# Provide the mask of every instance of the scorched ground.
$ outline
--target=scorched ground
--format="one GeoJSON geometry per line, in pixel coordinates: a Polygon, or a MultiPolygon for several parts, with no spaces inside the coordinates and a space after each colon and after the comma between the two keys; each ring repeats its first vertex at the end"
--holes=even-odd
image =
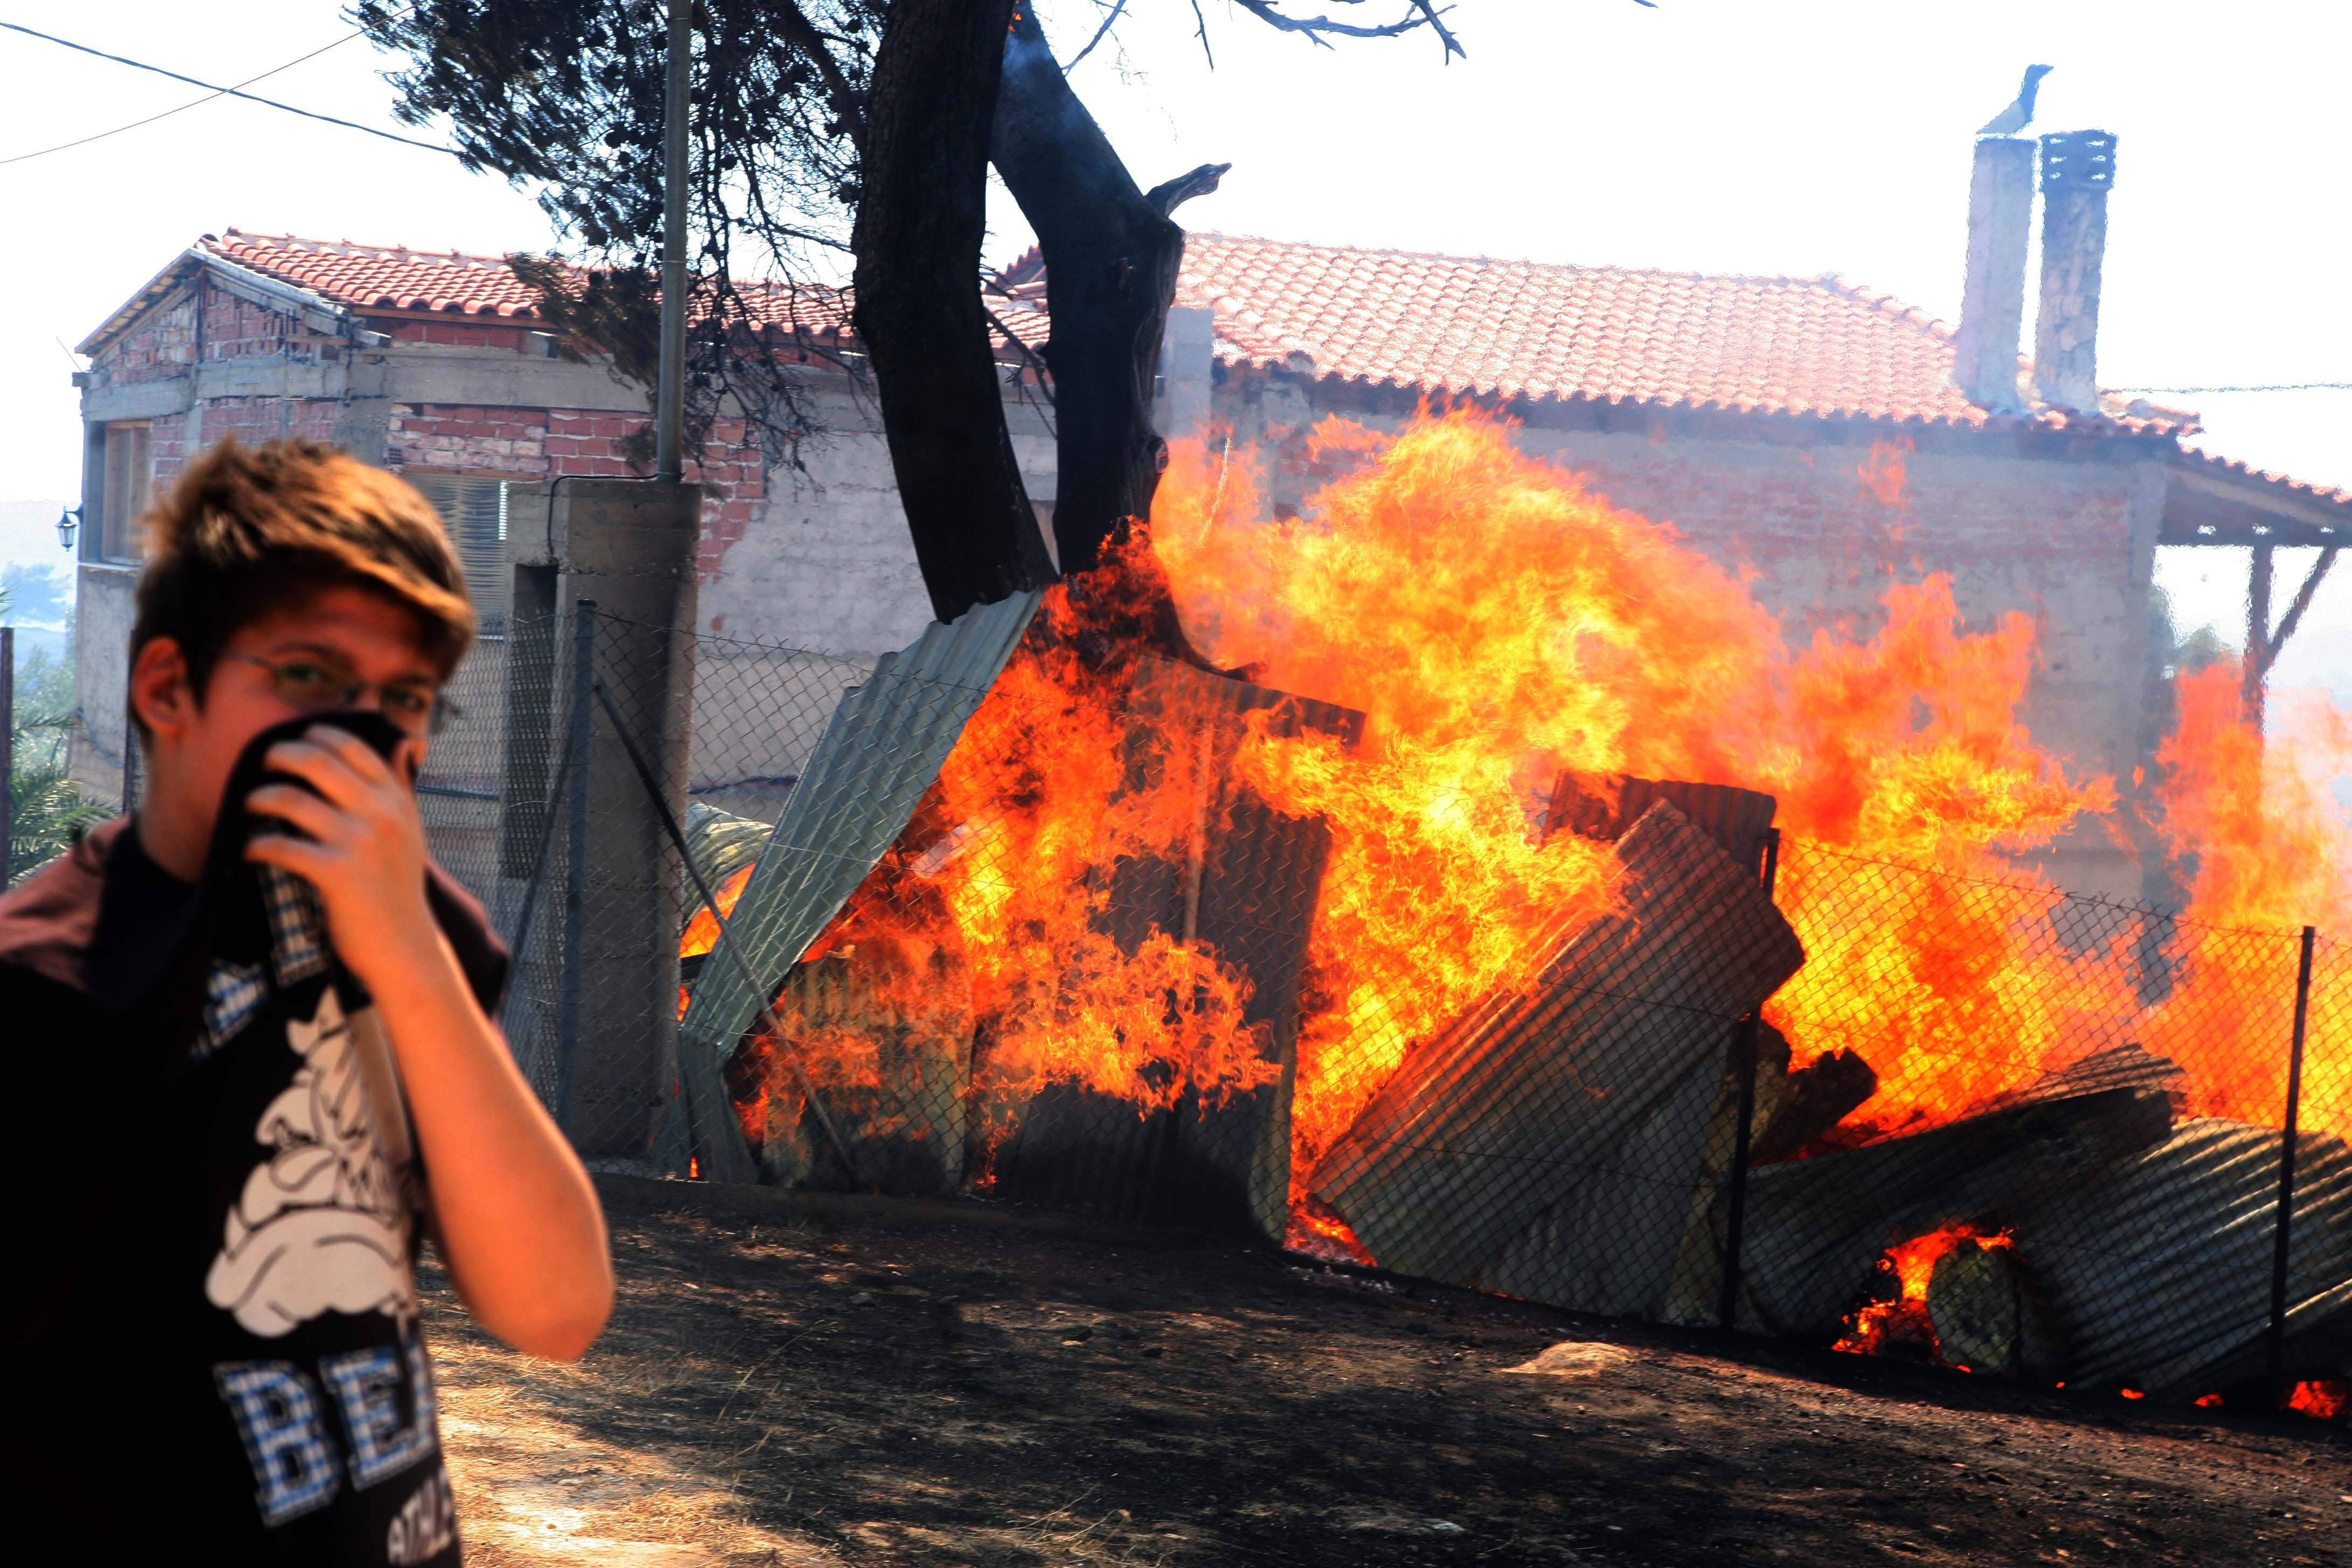
{"type": "Polygon", "coordinates": [[[2352,1451],[2341,1428],[2293,1417],[2261,1423],[2056,1395],[1881,1361],[1614,1325],[1488,1297],[1327,1274],[1275,1253],[957,1204],[807,1199],[797,1215],[779,1194],[606,1181],[624,1291],[613,1329],[578,1366],[530,1363],[467,1328],[443,1284],[431,1290],[446,1434],[473,1563],[1139,1564],[1576,1563],[2342,1563],[2352,1515],[2352,1451]],[[1558,1373],[1512,1373],[1554,1345],[1558,1373]]]}

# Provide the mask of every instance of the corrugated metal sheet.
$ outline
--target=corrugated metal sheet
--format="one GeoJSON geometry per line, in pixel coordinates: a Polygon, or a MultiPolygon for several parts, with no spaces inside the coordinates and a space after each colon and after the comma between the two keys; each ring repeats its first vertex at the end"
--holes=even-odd
{"type": "Polygon", "coordinates": [[[1694,1201],[1706,1174],[1706,1154],[1713,1117],[1725,1083],[1723,1053],[1700,1053],[1676,1089],[1644,1122],[1578,1178],[1567,1196],[1549,1206],[1465,1281],[1472,1287],[1587,1312],[1654,1321],[1665,1316],[1676,1266],[1686,1247],[1686,1226],[1696,1212],[1694,1201]]]}
{"type": "MultiPolygon", "coordinates": [[[[2099,1388],[2125,1384],[2162,1398],[2193,1397],[2261,1371],[2269,1318],[2282,1137],[2278,1129],[2201,1117],[2182,1122],[2168,1141],[2098,1180],[2059,1192],[2017,1216],[2013,1230],[2018,1251],[2042,1282],[2065,1333],[2069,1379],[2099,1388]]],[[[2340,1310],[2352,1278],[2352,1147],[2330,1133],[2301,1133],[2288,1292],[2291,1333],[2340,1310]]]]}
{"type": "Polygon", "coordinates": [[[2024,1206],[2095,1182],[2165,1142],[2173,1128],[2169,1098],[2158,1089],[2120,1088],[2017,1106],[1832,1154],[1759,1167],[1750,1173],[1741,1271],[1740,1327],[1823,1340],[1833,1339],[1871,1285],[1882,1252],[1951,1222],[2006,1229],[2024,1206]]]}
{"type": "MultiPolygon", "coordinates": [[[[777,984],[906,827],[917,805],[1026,630],[1043,597],[1034,591],[971,610],[950,626],[934,624],[907,650],[882,658],[870,679],[845,694],[785,807],[729,923],[730,938],[762,986],[777,984]]],[[[719,1069],[764,1003],[724,954],[715,954],[698,980],[679,1032],[680,1068],[699,1152],[716,1179],[752,1181],[753,1167],[729,1111],[719,1069]]]]}
{"type": "Polygon", "coordinates": [[[1735,786],[1645,779],[1624,775],[1584,774],[1570,769],[1558,775],[1546,820],[1546,833],[1570,832],[1582,837],[1612,840],[1622,837],[1655,803],[1664,800],[1742,864],[1757,864],[1778,807],[1775,796],[1735,786]]]}
{"type": "MultiPolygon", "coordinates": [[[[1385,1268],[1461,1283],[1496,1256],[1544,1210],[1568,1200],[1695,1074],[1718,1072],[1731,1026],[1769,996],[1803,963],[1802,948],[1754,874],[1662,801],[1618,843],[1625,879],[1620,911],[1555,932],[1553,956],[1521,993],[1492,998],[1413,1051],[1316,1169],[1314,1193],[1339,1212],[1385,1268]]],[[[1667,1266],[1680,1232],[1662,1238],[1667,1266]]]]}

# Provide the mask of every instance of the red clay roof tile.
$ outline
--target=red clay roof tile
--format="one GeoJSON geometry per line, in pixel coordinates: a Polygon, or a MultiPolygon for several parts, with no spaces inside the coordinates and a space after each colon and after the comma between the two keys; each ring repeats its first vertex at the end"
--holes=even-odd
{"type": "MultiPolygon", "coordinates": [[[[1925,312],[1841,278],[1747,277],[1572,266],[1353,248],[1202,233],[1189,236],[1176,303],[1213,310],[1215,355],[1227,365],[1272,367],[1423,392],[1509,398],[1572,399],[1979,426],[2009,422],[1972,403],[1951,384],[1951,330],[1925,312]]],[[[535,320],[532,295],[500,258],[230,231],[202,248],[357,310],[425,310],[535,320]]],[[[833,338],[848,331],[848,293],[827,288],[742,285],[757,313],[774,326],[833,338]]],[[[1048,329],[1044,269],[1034,248],[998,275],[987,302],[1008,331],[1034,350],[1048,329]]],[[[2193,414],[2112,397],[2095,418],[2036,406],[2021,418],[2034,424],[2179,436],[2195,431],[2193,414]]]]}
{"type": "MultiPolygon", "coordinates": [[[[1952,384],[1952,330],[1926,312],[1841,278],[1743,277],[1560,265],[1375,250],[1199,233],[1189,235],[1175,302],[1214,311],[1216,357],[1226,365],[1295,368],[1303,353],[1318,375],[1423,392],[1505,398],[1590,400],[1980,426],[2000,421],[1952,384]]],[[[2091,418],[2038,407],[2024,417],[2032,424],[2084,426],[2120,432],[2178,433],[2194,421],[2167,410],[2151,418],[2112,407],[2091,418]]],[[[1042,269],[1034,249],[1000,276],[1001,286],[1042,310],[1042,269]]]]}

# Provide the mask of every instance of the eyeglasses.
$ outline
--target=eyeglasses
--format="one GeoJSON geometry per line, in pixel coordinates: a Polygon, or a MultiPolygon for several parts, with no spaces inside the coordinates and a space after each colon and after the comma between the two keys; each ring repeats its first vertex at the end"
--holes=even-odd
{"type": "Polygon", "coordinates": [[[226,656],[269,671],[278,698],[304,712],[326,712],[353,706],[371,691],[375,692],[379,709],[390,722],[413,734],[437,734],[463,713],[457,705],[424,682],[401,681],[381,684],[359,679],[345,669],[311,658],[300,658],[280,661],[236,651],[226,656]]]}

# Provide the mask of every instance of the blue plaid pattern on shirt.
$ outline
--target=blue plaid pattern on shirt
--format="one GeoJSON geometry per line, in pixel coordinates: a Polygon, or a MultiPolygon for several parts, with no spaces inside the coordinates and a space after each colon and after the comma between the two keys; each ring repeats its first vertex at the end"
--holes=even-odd
{"type": "Polygon", "coordinates": [[[306,880],[274,865],[257,867],[272,938],[272,965],[278,985],[286,988],[326,971],[328,963],[322,917],[315,892],[306,880]]]}
{"type": "Polygon", "coordinates": [[[236,1421],[257,1482],[256,1500],[267,1526],[271,1527],[329,1504],[341,1488],[336,1449],[327,1431],[316,1386],[300,1368],[283,1360],[224,1363],[214,1368],[216,1385],[236,1421]]]}
{"type": "Polygon", "coordinates": [[[204,1036],[196,1054],[207,1055],[234,1037],[262,1008],[271,992],[264,970],[258,965],[245,965],[216,960],[207,978],[204,1036]]]}

